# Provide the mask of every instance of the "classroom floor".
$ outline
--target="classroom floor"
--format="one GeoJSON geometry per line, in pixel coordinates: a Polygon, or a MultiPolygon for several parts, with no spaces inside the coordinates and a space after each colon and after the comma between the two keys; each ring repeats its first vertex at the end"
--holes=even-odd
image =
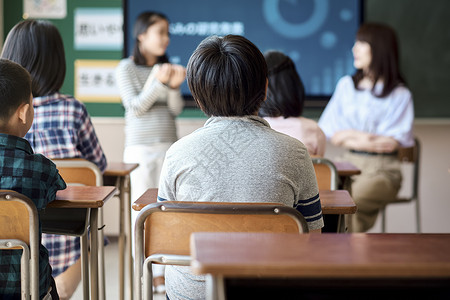
{"type": "MultiPolygon", "coordinates": [[[[118,237],[109,237],[110,243],[105,249],[106,287],[106,299],[119,299],[119,262],[118,257],[119,253],[118,244],[118,237]]],[[[82,300],[82,284],[80,283],[71,300],[82,300]]],[[[165,300],[164,294],[154,294],[153,300],[165,300]]]]}

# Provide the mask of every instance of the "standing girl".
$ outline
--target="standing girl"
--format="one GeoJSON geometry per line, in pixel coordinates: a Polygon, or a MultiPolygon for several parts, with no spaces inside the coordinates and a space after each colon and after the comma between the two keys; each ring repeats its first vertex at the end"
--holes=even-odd
{"type": "Polygon", "coordinates": [[[320,118],[319,125],[333,144],[343,147],[348,150],[343,159],[351,162],[362,171],[361,175],[355,176],[351,188],[353,197],[359,209],[352,219],[351,230],[355,232],[363,232],[369,230],[375,222],[380,208],[384,206],[395,198],[400,188],[402,180],[399,163],[396,156],[399,146],[408,147],[414,145],[412,130],[414,115],[412,96],[399,70],[398,46],[395,33],[389,26],[368,23],[361,26],[356,35],[356,41],[353,48],[354,65],[357,70],[353,77],[345,76],[338,83],[335,91],[329,103],[320,118]]]}
{"type": "MultiPolygon", "coordinates": [[[[177,140],[175,117],[183,110],[183,100],[179,88],[185,78],[185,68],[179,65],[169,64],[165,53],[169,43],[169,26],[168,19],[162,14],[154,12],[145,12],[139,15],[135,23],[133,35],[135,39],[135,43],[132,56],[121,61],[117,69],[116,74],[119,90],[125,110],[125,139],[124,162],[129,163],[139,163],[139,167],[131,173],[132,197],[135,200],[149,188],[157,188],[159,184],[159,176],[166,152],[170,145],[177,140]]],[[[162,292],[164,285],[163,269],[158,270],[154,269],[154,285],[162,292]]],[[[133,211],[133,221],[138,215],[133,211]]]]}

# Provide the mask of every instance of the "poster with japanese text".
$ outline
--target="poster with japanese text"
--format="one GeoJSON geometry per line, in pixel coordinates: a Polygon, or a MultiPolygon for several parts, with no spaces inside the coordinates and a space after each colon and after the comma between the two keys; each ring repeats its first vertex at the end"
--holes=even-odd
{"type": "Polygon", "coordinates": [[[116,103],[120,102],[119,92],[116,83],[115,74],[115,70],[120,60],[75,60],[75,87],[74,96],[79,100],[85,102],[101,102],[116,103]]]}

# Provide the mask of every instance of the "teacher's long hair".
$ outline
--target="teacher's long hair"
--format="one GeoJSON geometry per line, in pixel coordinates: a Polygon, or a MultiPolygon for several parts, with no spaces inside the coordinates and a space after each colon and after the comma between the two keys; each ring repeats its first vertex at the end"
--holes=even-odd
{"type": "MultiPolygon", "coordinates": [[[[399,49],[396,35],[393,29],[386,25],[374,23],[368,23],[361,25],[356,35],[356,40],[366,42],[371,46],[372,60],[369,67],[371,79],[374,81],[374,85],[371,92],[377,97],[382,98],[388,96],[398,85],[407,85],[400,72],[399,67],[399,49]],[[380,78],[383,82],[383,90],[378,94],[375,93],[375,85],[380,78]]],[[[358,69],[352,77],[356,89],[358,84],[365,76],[362,69],[358,69]]]]}

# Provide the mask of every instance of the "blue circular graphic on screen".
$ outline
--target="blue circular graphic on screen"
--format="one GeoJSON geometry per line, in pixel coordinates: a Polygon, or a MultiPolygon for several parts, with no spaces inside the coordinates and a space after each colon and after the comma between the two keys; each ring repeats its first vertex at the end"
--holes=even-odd
{"type": "Polygon", "coordinates": [[[329,8],[329,0],[314,0],[314,9],[310,17],[305,21],[301,23],[292,23],[285,20],[281,14],[279,7],[279,2],[282,0],[264,0],[263,5],[263,14],[266,20],[273,30],[277,32],[284,37],[293,39],[304,38],[313,34],[320,28],[326,19],[329,8]]]}
{"type": "Polygon", "coordinates": [[[352,12],[348,9],[345,9],[341,10],[340,14],[340,18],[344,21],[350,21],[353,17],[353,16],[352,12]]]}
{"type": "Polygon", "coordinates": [[[332,32],[328,31],[326,32],[325,32],[321,35],[320,42],[323,47],[327,49],[333,48],[335,45],[337,41],[337,35],[332,32]]]}

